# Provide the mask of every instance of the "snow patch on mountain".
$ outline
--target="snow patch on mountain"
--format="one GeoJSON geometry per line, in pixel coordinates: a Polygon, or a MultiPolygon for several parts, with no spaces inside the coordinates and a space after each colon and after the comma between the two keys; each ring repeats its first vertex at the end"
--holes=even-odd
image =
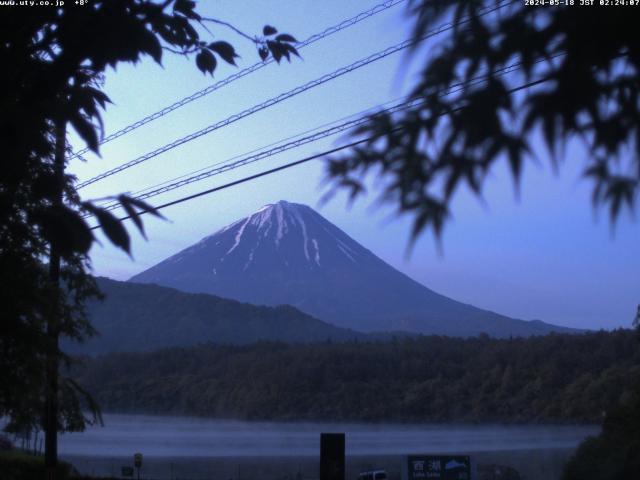
{"type": "MultiPolygon", "coordinates": [[[[263,241],[271,242],[278,249],[282,248],[283,239],[299,238],[301,243],[298,248],[307,264],[316,267],[321,267],[320,250],[318,235],[322,238],[326,231],[337,243],[337,247],[350,261],[355,262],[355,251],[335,236],[326,225],[322,225],[322,218],[313,218],[318,215],[306,206],[281,201],[277,203],[266,205],[248,217],[220,230],[215,234],[204,239],[196,245],[204,244],[213,237],[226,233],[234,236],[230,246],[226,251],[224,258],[238,251],[244,260],[242,271],[246,271],[251,265],[260,246],[263,241]],[[296,233],[292,237],[289,233],[296,233]],[[244,241],[246,246],[242,247],[244,241]]],[[[287,243],[287,249],[291,248],[291,244],[287,243]]],[[[221,244],[219,239],[215,245],[221,244]]]]}
{"type": "Polygon", "coordinates": [[[275,211],[277,219],[277,233],[275,241],[278,246],[280,242],[283,239],[284,235],[287,231],[286,226],[286,222],[284,218],[284,213],[283,209],[281,205],[277,204],[275,207],[275,211]]]}
{"type": "Polygon", "coordinates": [[[303,237],[303,246],[306,259],[310,261],[308,246],[309,241],[307,233],[306,225],[300,214],[297,209],[292,211],[293,217],[299,224],[301,228],[303,237]]]}
{"type": "Polygon", "coordinates": [[[232,247],[227,251],[227,255],[237,248],[240,243],[243,233],[245,229],[251,218],[249,216],[240,228],[235,237],[235,241],[232,247]]]}
{"type": "Polygon", "coordinates": [[[311,239],[315,249],[315,255],[314,259],[317,265],[320,266],[321,266],[320,261],[320,252],[317,240],[315,238],[311,239]]]}

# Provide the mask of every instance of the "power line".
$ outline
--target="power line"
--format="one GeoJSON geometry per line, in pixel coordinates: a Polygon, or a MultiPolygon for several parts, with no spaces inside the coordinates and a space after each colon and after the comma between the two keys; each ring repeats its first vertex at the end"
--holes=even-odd
{"type": "MultiPolygon", "coordinates": [[[[250,152],[236,161],[232,162],[236,157],[224,162],[219,162],[206,169],[201,169],[191,174],[183,175],[150,188],[145,189],[134,197],[139,200],[144,200],[226,172],[319,140],[357,127],[369,121],[371,117],[367,115],[363,115],[357,118],[336,125],[335,121],[332,126],[323,130],[315,129],[310,135],[301,134],[294,140],[287,142],[283,140],[273,148],[266,147],[261,150],[250,152]]],[[[501,76],[514,72],[521,67],[521,63],[516,63],[487,75],[480,76],[462,84],[458,84],[439,94],[439,96],[451,95],[471,86],[481,83],[490,78],[501,76]]],[[[412,99],[407,101],[401,102],[373,114],[374,117],[384,114],[391,114],[414,107],[424,103],[425,99],[412,99]]],[[[104,206],[105,210],[113,210],[120,207],[120,202],[116,201],[104,206]]]]}
{"type": "MultiPolygon", "coordinates": [[[[395,100],[336,120],[268,145],[211,165],[140,190],[134,195],[136,199],[143,200],[187,185],[263,159],[340,132],[352,128],[368,121],[371,117],[366,113],[375,109],[393,103],[395,100]],[[343,120],[359,116],[359,118],[348,121],[343,120]],[[328,126],[332,127],[321,131],[320,130],[328,126]],[[294,139],[296,139],[286,144],[282,143],[294,139]],[[237,159],[241,159],[232,163],[230,162],[237,159]],[[214,168],[221,165],[225,166],[218,168],[214,168]]],[[[449,89],[437,94],[439,96],[451,95],[492,78],[503,76],[521,69],[523,62],[517,62],[486,74],[474,77],[467,81],[452,85],[449,89]]],[[[417,98],[396,104],[392,106],[376,112],[373,116],[389,113],[393,113],[423,104],[423,99],[417,98]]],[[[562,52],[547,58],[543,58],[533,61],[533,65],[552,60],[567,54],[562,52]]],[[[120,206],[120,201],[112,201],[103,207],[106,210],[114,210],[120,206]]],[[[525,85],[526,88],[547,79],[525,85]]],[[[510,92],[514,92],[521,88],[516,88],[510,92]]],[[[87,213],[83,218],[91,217],[87,213]]]]}
{"type": "MultiPolygon", "coordinates": [[[[217,167],[224,168],[232,166],[240,166],[269,157],[307,143],[338,133],[337,129],[345,124],[355,122],[354,117],[361,117],[372,111],[399,101],[395,100],[364,110],[318,126],[249,151],[212,164],[144,188],[131,194],[136,199],[148,198],[178,188],[184,185],[175,185],[179,182],[187,184],[204,179],[222,172],[217,172],[217,167]],[[307,138],[313,136],[317,137],[314,140],[307,138]]],[[[111,198],[101,200],[105,202],[100,206],[106,210],[112,210],[120,206],[120,202],[111,198]]],[[[86,217],[92,216],[88,213],[86,217]]]]}
{"type": "MultiPolygon", "coordinates": [[[[303,136],[311,134],[346,121],[350,119],[364,115],[377,109],[385,107],[401,100],[401,98],[397,98],[371,108],[366,109],[320,125],[315,127],[281,139],[243,153],[235,155],[224,160],[216,162],[192,171],[141,189],[133,193],[136,198],[140,195],[145,194],[146,192],[160,188],[174,182],[199,174],[214,167],[220,166],[253,154],[279,145],[285,142],[296,140],[303,136]]],[[[119,202],[108,199],[103,199],[104,205],[119,204],[119,202]]]]}
{"type": "MultiPolygon", "coordinates": [[[[135,197],[137,199],[143,200],[155,196],[183,187],[187,185],[258,161],[284,152],[354,128],[365,123],[370,118],[366,117],[361,117],[335,126],[278,146],[243,158],[235,162],[230,163],[226,162],[222,165],[184,179],[177,180],[167,185],[150,190],[135,197]]],[[[382,111],[385,113],[393,113],[408,108],[415,105],[418,101],[410,101],[382,111]]],[[[106,210],[112,210],[120,207],[120,202],[115,202],[103,208],[106,210]]]]}
{"type": "MultiPolygon", "coordinates": [[[[153,158],[177,147],[214,131],[290,98],[356,70],[416,44],[465,23],[470,22],[469,17],[454,23],[448,22],[416,39],[410,39],[378,52],[300,86],[271,98],[263,102],[208,126],[200,130],[183,137],[139,157],[78,184],[77,189],[82,188],[153,158]]],[[[478,15],[486,15],[512,3],[508,2],[485,10],[478,15]]]]}
{"type": "MultiPolygon", "coordinates": [[[[365,138],[346,145],[322,152],[269,170],[265,171],[216,187],[163,204],[153,208],[157,210],[165,208],[212,193],[268,175],[287,169],[336,152],[362,144],[370,140],[370,138],[365,138]]],[[[123,221],[132,217],[128,215],[118,219],[118,221],[123,221]]],[[[138,215],[149,213],[151,210],[141,210],[138,215]]],[[[92,230],[99,228],[99,226],[94,226],[89,228],[92,230]]]]}
{"type": "MultiPolygon", "coordinates": [[[[274,62],[273,57],[267,60],[258,62],[230,76],[207,87],[177,101],[172,104],[157,111],[109,135],[100,141],[99,145],[105,144],[170,113],[229,84],[266,66],[274,62]]],[[[358,23],[405,1],[406,0],[388,0],[324,30],[321,32],[313,35],[296,45],[298,50],[352,26],[358,23]]],[[[70,155],[70,159],[76,158],[86,153],[90,152],[90,148],[84,148],[70,155]]]]}
{"type": "MultiPolygon", "coordinates": [[[[132,195],[140,199],[149,192],[153,190],[159,189],[184,179],[198,176],[206,171],[210,171],[215,167],[230,163],[235,160],[241,159],[253,154],[261,152],[272,147],[278,147],[284,142],[297,140],[304,136],[317,132],[323,129],[337,125],[355,117],[360,117],[375,112],[375,115],[383,112],[379,109],[383,109],[388,110],[388,105],[397,104],[402,98],[397,98],[378,105],[366,109],[320,125],[308,130],[287,137],[260,147],[212,164],[144,188],[136,191],[132,195]]],[[[438,96],[444,96],[452,94],[490,78],[503,76],[520,69],[523,62],[517,62],[507,66],[497,69],[490,74],[486,74],[474,77],[467,81],[452,85],[450,89],[438,94],[438,96]]],[[[118,206],[120,202],[109,199],[102,199],[104,208],[111,210],[113,205],[118,206]]],[[[547,59],[541,58],[533,62],[534,65],[551,60],[566,54],[560,53],[554,55],[547,59]]],[[[406,102],[407,97],[401,97],[406,100],[402,103],[406,102]]]]}
{"type": "MultiPolygon", "coordinates": [[[[316,154],[249,176],[228,183],[217,187],[212,188],[193,194],[153,207],[153,212],[162,209],[182,203],[222,190],[266,176],[286,169],[291,168],[316,159],[372,141],[381,136],[375,135],[357,141],[316,154]]],[[[521,90],[543,83],[552,79],[551,75],[537,80],[531,81],[513,88],[507,91],[509,95],[521,90]]],[[[143,215],[152,211],[151,209],[137,212],[138,215],[143,215]]],[[[118,219],[118,221],[123,221],[132,217],[128,215],[118,219]]],[[[397,127],[389,132],[396,132],[402,130],[402,127],[397,127]]],[[[443,116],[453,112],[443,112],[437,116],[443,116]]],[[[457,107],[454,111],[463,110],[464,106],[457,107]]],[[[92,230],[101,228],[97,225],[89,228],[92,230]]]]}

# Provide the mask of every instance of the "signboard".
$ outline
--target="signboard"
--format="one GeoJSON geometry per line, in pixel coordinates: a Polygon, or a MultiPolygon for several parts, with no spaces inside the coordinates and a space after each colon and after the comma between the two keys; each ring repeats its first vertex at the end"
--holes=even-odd
{"type": "Polygon", "coordinates": [[[134,473],[134,468],[129,466],[125,466],[121,467],[121,476],[124,477],[133,477],[134,473]]]}
{"type": "Polygon", "coordinates": [[[470,456],[460,455],[412,455],[407,457],[406,464],[402,467],[407,476],[402,475],[404,480],[475,480],[475,465],[472,465],[472,461],[470,456]]]}
{"type": "Polygon", "coordinates": [[[142,461],[143,457],[141,453],[135,453],[134,456],[134,465],[136,468],[140,468],[142,465],[142,461]]]}
{"type": "Polygon", "coordinates": [[[321,433],[320,444],[320,480],[345,480],[345,433],[321,433]]]}

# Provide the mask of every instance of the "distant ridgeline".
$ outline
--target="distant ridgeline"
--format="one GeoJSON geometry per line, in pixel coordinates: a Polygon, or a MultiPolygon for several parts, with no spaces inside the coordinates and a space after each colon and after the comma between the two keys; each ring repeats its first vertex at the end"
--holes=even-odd
{"type": "Polygon", "coordinates": [[[291,345],[280,343],[261,343],[244,346],[202,346],[166,349],[149,353],[118,353],[90,359],[75,367],[72,375],[93,393],[105,411],[118,412],[191,415],[245,419],[300,420],[409,421],[600,422],[604,413],[630,394],[632,384],[640,378],[640,345],[637,333],[628,330],[577,335],[555,334],[542,337],[504,339],[427,337],[368,343],[358,342],[291,345]]]}

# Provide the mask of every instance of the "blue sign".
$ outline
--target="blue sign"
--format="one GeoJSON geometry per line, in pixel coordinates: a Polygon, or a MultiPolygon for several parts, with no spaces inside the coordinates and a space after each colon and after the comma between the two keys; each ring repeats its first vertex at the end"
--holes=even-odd
{"type": "Polygon", "coordinates": [[[412,455],[407,457],[407,480],[473,480],[475,476],[472,476],[472,464],[470,456],[454,455],[412,455]]]}

